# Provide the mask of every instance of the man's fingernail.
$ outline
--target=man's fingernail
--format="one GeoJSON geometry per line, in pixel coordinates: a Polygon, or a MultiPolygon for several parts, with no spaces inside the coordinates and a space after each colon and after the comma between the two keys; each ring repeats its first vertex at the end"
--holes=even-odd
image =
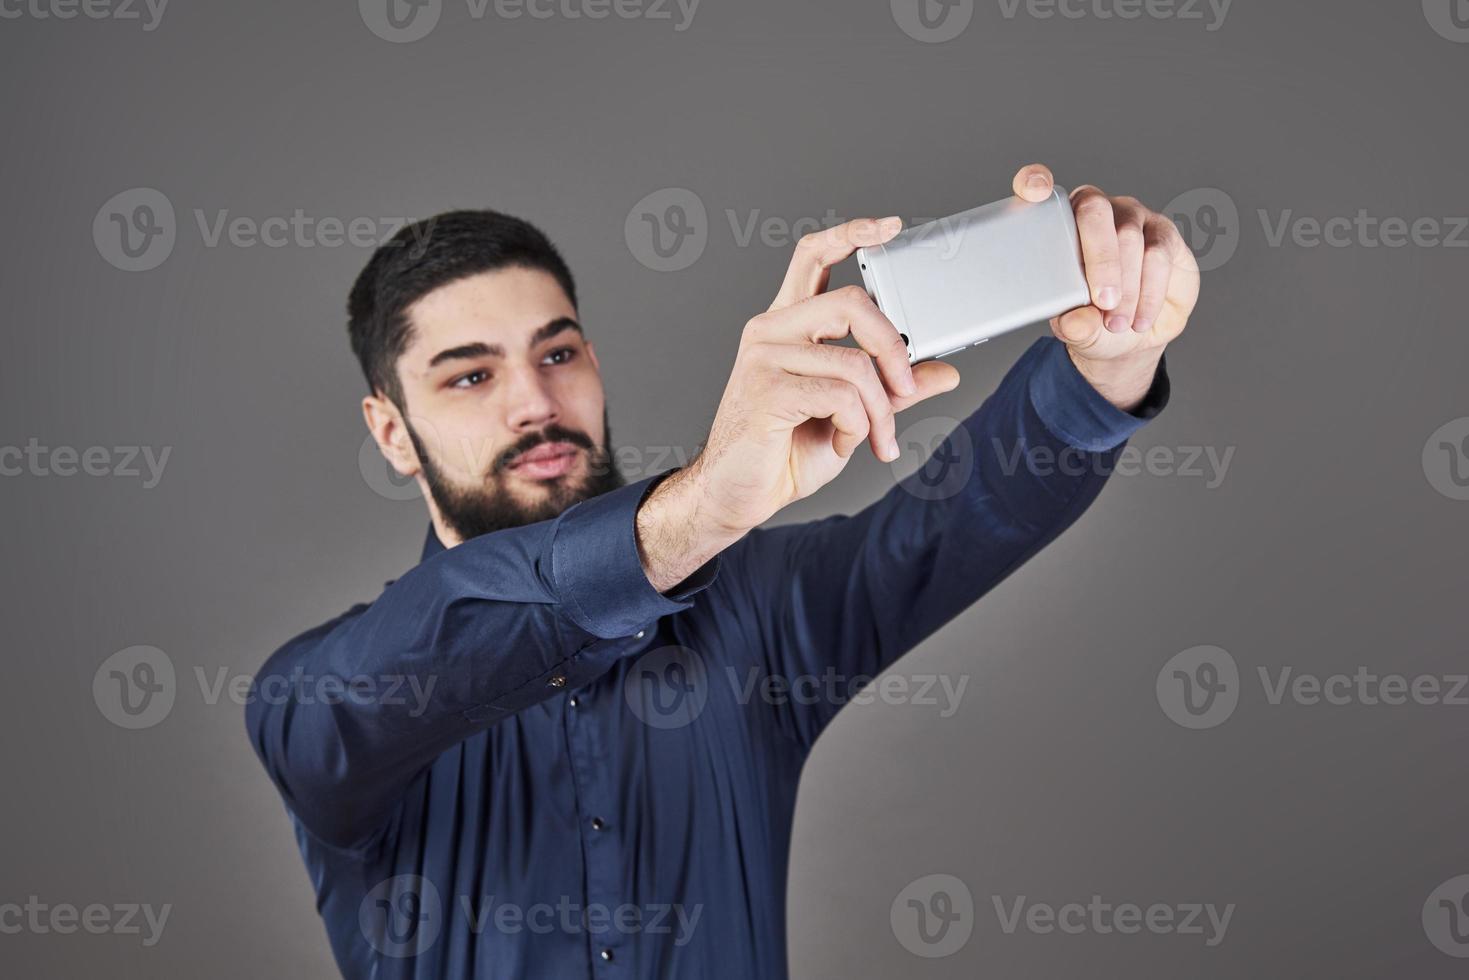
{"type": "Polygon", "coordinates": [[[1027,185],[1031,187],[1040,188],[1045,188],[1049,186],[1049,179],[1042,174],[1038,173],[1032,173],[1027,179],[1027,185]]]}
{"type": "Polygon", "coordinates": [[[1145,318],[1139,318],[1133,322],[1133,328],[1135,332],[1142,333],[1147,332],[1151,327],[1151,321],[1145,318]]]}
{"type": "Polygon", "coordinates": [[[901,218],[897,216],[891,216],[882,219],[879,223],[879,232],[886,234],[891,233],[900,229],[902,224],[901,218]]]}
{"type": "Polygon", "coordinates": [[[916,394],[917,390],[916,382],[911,373],[899,377],[899,394],[904,395],[911,395],[916,394]]]}
{"type": "Polygon", "coordinates": [[[890,440],[887,445],[885,453],[885,457],[886,461],[891,462],[897,460],[900,455],[900,451],[898,445],[895,440],[890,440]]]}
{"type": "Polygon", "coordinates": [[[1107,319],[1106,325],[1108,330],[1115,333],[1119,333],[1128,329],[1129,322],[1127,317],[1120,315],[1115,315],[1107,319]]]}
{"type": "Polygon", "coordinates": [[[1120,290],[1112,286],[1108,286],[1099,291],[1098,298],[1098,305],[1104,309],[1110,309],[1116,306],[1120,299],[1120,290]]]}

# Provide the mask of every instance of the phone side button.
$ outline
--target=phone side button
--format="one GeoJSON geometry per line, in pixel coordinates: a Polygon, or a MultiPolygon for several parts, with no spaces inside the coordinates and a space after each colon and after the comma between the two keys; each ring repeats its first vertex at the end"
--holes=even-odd
{"type": "Polygon", "coordinates": [[[971,347],[977,347],[985,343],[987,343],[990,338],[985,338],[979,341],[978,341],[971,345],[971,347]]]}
{"type": "Polygon", "coordinates": [[[936,359],[945,358],[959,352],[967,348],[961,346],[961,347],[950,350],[934,356],[936,359]]]}

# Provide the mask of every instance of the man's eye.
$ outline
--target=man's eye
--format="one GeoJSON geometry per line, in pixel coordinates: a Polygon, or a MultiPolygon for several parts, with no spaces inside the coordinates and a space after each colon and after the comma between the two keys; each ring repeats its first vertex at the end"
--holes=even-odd
{"type": "Polygon", "coordinates": [[[476,370],[458,378],[453,382],[451,386],[457,388],[467,388],[475,386],[489,379],[489,372],[482,370],[476,370]]]}
{"type": "Polygon", "coordinates": [[[576,353],[574,349],[570,347],[563,347],[552,351],[546,357],[547,361],[554,364],[559,364],[567,362],[574,358],[576,353]]]}

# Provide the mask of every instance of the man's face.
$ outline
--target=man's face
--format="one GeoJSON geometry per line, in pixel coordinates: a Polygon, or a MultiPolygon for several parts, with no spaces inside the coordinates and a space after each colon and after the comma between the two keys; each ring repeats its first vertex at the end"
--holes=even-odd
{"type": "Polygon", "coordinates": [[[610,463],[603,387],[593,346],[582,338],[571,303],[552,275],[538,270],[510,267],[456,281],[426,294],[407,311],[412,337],[397,366],[404,401],[401,414],[391,402],[373,396],[363,403],[368,422],[393,465],[405,476],[416,476],[431,502],[441,537],[465,540],[492,531],[550,518],[577,501],[616,487],[622,481],[610,463]]]}

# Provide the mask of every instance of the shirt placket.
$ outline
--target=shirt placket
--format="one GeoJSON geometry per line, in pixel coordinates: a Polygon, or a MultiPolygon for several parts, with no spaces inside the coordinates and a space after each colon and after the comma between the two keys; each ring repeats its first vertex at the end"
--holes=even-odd
{"type": "MultiPolygon", "coordinates": [[[[624,894],[626,828],[620,827],[621,811],[617,804],[619,797],[608,749],[613,732],[609,717],[622,709],[620,684],[595,683],[572,692],[566,699],[565,724],[578,810],[578,823],[585,860],[585,888],[579,922],[585,932],[590,959],[590,975],[598,980],[630,977],[634,959],[630,945],[636,938],[618,927],[618,908],[636,904],[636,897],[624,894]]],[[[634,655],[651,632],[645,629],[623,640],[609,641],[619,645],[623,656],[634,655]]]]}

